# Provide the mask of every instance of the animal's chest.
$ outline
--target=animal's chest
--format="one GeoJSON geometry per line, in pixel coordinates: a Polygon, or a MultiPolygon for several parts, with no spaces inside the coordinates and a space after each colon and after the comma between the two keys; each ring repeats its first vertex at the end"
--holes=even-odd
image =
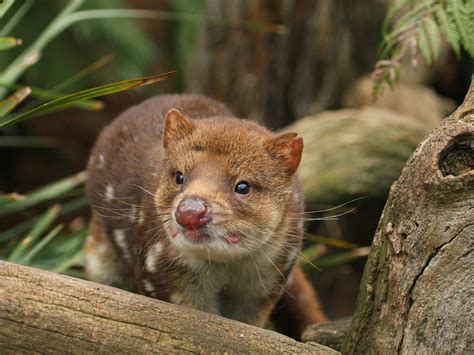
{"type": "MultiPolygon", "coordinates": [[[[233,317],[234,311],[245,305],[244,309],[254,309],[262,300],[267,298],[281,288],[278,283],[280,275],[275,265],[265,261],[252,259],[231,264],[217,263],[210,263],[205,260],[188,260],[183,257],[174,259],[169,255],[169,262],[158,263],[153,278],[144,274],[141,277],[142,293],[160,299],[202,310],[207,312],[234,318],[242,318],[238,315],[233,317]]],[[[146,263],[141,269],[146,271],[146,263]]]]}

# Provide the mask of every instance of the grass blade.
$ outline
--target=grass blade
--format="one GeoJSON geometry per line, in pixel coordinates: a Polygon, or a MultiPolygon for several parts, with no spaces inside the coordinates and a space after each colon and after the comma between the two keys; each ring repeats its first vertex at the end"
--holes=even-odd
{"type": "Polygon", "coordinates": [[[25,195],[24,199],[19,199],[6,204],[0,208],[0,216],[1,216],[27,208],[48,200],[59,197],[66,192],[85,182],[86,178],[86,172],[83,171],[75,175],[68,177],[47,185],[30,193],[25,195]]]}
{"type": "Polygon", "coordinates": [[[68,87],[75,84],[77,82],[93,72],[103,67],[112,61],[115,57],[115,53],[109,53],[98,60],[89,65],[72,76],[63,81],[57,85],[52,90],[57,91],[63,90],[68,87]]]}
{"type": "Polygon", "coordinates": [[[326,269],[335,267],[341,265],[362,257],[366,257],[370,251],[370,247],[361,247],[352,250],[335,254],[322,257],[318,259],[313,262],[315,266],[321,269],[326,269]]]}
{"type": "Polygon", "coordinates": [[[19,260],[19,264],[27,265],[31,259],[49,243],[63,228],[64,226],[65,225],[61,224],[52,230],[43,238],[23,257],[19,260]]]}
{"type": "Polygon", "coordinates": [[[0,127],[7,126],[27,119],[36,116],[57,110],[68,106],[74,102],[111,94],[122,91],[128,90],[162,81],[170,77],[175,71],[152,76],[116,82],[92,88],[59,98],[39,106],[21,114],[11,117],[5,117],[4,119],[0,119],[0,127]]]}
{"type": "Polygon", "coordinates": [[[29,87],[25,87],[18,90],[14,93],[5,99],[1,101],[0,102],[0,117],[2,117],[9,113],[11,111],[20,103],[31,93],[31,89],[29,87]]]}
{"type": "Polygon", "coordinates": [[[0,33],[1,36],[7,36],[19,22],[28,11],[34,3],[34,0],[26,0],[16,12],[9,20],[2,29],[0,33]]]}
{"type": "MultiPolygon", "coordinates": [[[[36,216],[21,223],[17,224],[9,229],[0,233],[0,244],[18,236],[23,233],[27,232],[29,228],[37,222],[40,217],[36,216]]],[[[63,216],[76,211],[87,206],[88,204],[88,200],[86,196],[81,196],[63,204],[61,209],[59,213],[59,217],[63,216]]]]}
{"type": "Polygon", "coordinates": [[[358,246],[354,244],[343,240],[323,236],[315,235],[306,235],[305,238],[312,241],[332,247],[342,249],[352,249],[358,246]]]}
{"type": "Polygon", "coordinates": [[[5,0],[0,3],[0,17],[1,19],[4,15],[13,4],[14,2],[14,0],[5,0]]]}
{"type": "MultiPolygon", "coordinates": [[[[0,75],[0,81],[7,82],[14,82],[22,75],[25,70],[35,63],[40,56],[43,48],[55,37],[64,30],[62,24],[67,16],[81,6],[84,0],[69,0],[66,4],[63,10],[57,15],[55,19],[51,21],[44,31],[38,36],[36,38],[33,43],[24,50],[20,55],[16,57],[0,75]]],[[[0,97],[5,96],[5,90],[1,89],[0,92],[0,97]]]]}
{"type": "MultiPolygon", "coordinates": [[[[55,99],[63,97],[66,95],[55,90],[49,90],[36,87],[29,86],[31,90],[31,96],[36,98],[45,99],[55,99]]],[[[84,101],[76,102],[72,103],[71,106],[88,110],[97,111],[103,109],[103,103],[97,100],[82,100],[84,101]]],[[[7,82],[0,82],[0,87],[5,87],[11,89],[18,89],[22,87],[22,85],[6,83],[7,82]]]]}
{"type": "Polygon", "coordinates": [[[22,40],[14,37],[9,36],[11,37],[0,37],[0,50],[5,50],[16,47],[22,44],[22,40]]]}
{"type": "Polygon", "coordinates": [[[43,233],[49,226],[57,217],[60,210],[60,206],[56,204],[49,208],[37,221],[32,228],[28,234],[13,250],[8,257],[7,260],[13,262],[17,262],[21,254],[40,237],[43,233]]]}
{"type": "Polygon", "coordinates": [[[319,258],[327,252],[327,247],[321,244],[316,244],[314,245],[304,249],[298,257],[298,262],[299,260],[300,265],[312,264],[312,261],[317,259],[319,258]]]}
{"type": "Polygon", "coordinates": [[[63,273],[67,270],[72,266],[82,266],[82,262],[83,258],[82,249],[80,246],[83,244],[84,240],[87,235],[88,231],[87,226],[77,233],[71,236],[70,237],[70,241],[76,242],[76,246],[70,252],[60,259],[58,263],[54,267],[50,268],[50,271],[58,273],[63,273]]]}

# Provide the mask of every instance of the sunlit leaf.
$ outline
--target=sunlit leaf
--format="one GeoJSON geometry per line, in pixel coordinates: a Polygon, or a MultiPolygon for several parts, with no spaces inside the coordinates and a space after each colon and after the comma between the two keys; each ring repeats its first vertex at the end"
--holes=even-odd
{"type": "Polygon", "coordinates": [[[3,50],[5,50],[16,47],[22,44],[22,40],[11,36],[7,37],[0,37],[0,51],[3,50]]]}

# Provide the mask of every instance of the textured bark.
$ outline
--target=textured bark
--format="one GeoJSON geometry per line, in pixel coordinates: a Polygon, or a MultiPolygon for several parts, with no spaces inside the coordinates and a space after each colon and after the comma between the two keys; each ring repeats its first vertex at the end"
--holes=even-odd
{"type": "Polygon", "coordinates": [[[474,246],[474,84],[472,84],[463,105],[424,139],[407,163],[399,179],[393,185],[374,239],[372,249],[365,269],[351,330],[343,348],[344,354],[359,353],[389,354],[402,353],[474,353],[474,260],[473,256],[474,246]]]}
{"type": "Polygon", "coordinates": [[[386,2],[378,0],[361,1],[299,0],[208,0],[206,14],[228,19],[283,24],[288,31],[284,34],[270,34],[232,28],[225,28],[208,25],[203,27],[198,34],[195,49],[188,65],[188,90],[206,94],[227,103],[237,115],[262,121],[271,128],[280,128],[297,118],[338,106],[343,91],[354,78],[372,69],[376,55],[375,50],[379,41],[380,25],[385,14],[386,2]]]}
{"type": "Polygon", "coordinates": [[[42,352],[79,353],[95,352],[118,353],[275,353],[337,354],[337,352],[323,346],[300,343],[274,332],[182,307],[159,301],[106,286],[0,261],[0,348],[3,352],[42,352]]]}
{"type": "Polygon", "coordinates": [[[317,343],[320,344],[325,345],[333,349],[340,351],[342,348],[343,343],[348,334],[350,328],[351,322],[351,318],[344,319],[317,324],[311,325],[306,329],[302,335],[302,341],[305,342],[317,343]]]}

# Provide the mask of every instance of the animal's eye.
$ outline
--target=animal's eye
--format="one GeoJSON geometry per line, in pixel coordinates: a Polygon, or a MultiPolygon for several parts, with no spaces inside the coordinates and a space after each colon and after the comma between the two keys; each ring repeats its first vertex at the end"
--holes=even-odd
{"type": "Polygon", "coordinates": [[[236,184],[235,189],[234,191],[239,194],[246,195],[250,192],[250,188],[251,188],[250,184],[246,181],[241,181],[236,184]]]}
{"type": "Polygon", "coordinates": [[[184,178],[183,174],[179,171],[176,172],[175,180],[176,184],[180,185],[184,183],[184,178]]]}

